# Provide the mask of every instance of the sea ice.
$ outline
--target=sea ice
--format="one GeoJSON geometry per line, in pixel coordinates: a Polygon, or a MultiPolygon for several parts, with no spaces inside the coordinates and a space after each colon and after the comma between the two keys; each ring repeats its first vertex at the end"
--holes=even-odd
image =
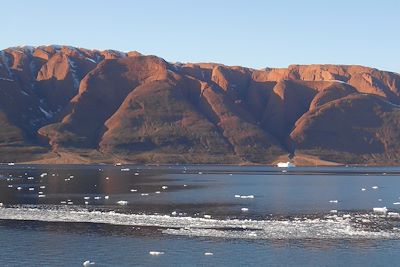
{"type": "Polygon", "coordinates": [[[387,213],[388,217],[395,218],[400,218],[400,214],[396,212],[388,212],[388,215],[387,213]]]}
{"type": "Polygon", "coordinates": [[[387,212],[387,208],[385,207],[375,207],[374,209],[373,207],[373,212],[379,214],[386,214],[387,212]]]}
{"type": "Polygon", "coordinates": [[[153,256],[157,256],[165,254],[164,252],[154,251],[150,251],[149,254],[153,256]]]}
{"type": "Polygon", "coordinates": [[[121,200],[116,203],[119,205],[127,205],[128,203],[128,201],[121,200]]]}
{"type": "Polygon", "coordinates": [[[83,262],[83,266],[86,267],[93,265],[95,265],[95,262],[92,262],[88,260],[83,262]]]}

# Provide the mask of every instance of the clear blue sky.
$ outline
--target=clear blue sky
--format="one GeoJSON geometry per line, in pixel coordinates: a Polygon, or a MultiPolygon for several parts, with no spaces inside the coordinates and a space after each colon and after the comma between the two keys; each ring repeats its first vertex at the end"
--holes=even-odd
{"type": "Polygon", "coordinates": [[[155,54],[170,61],[193,62],[219,62],[229,65],[240,65],[257,68],[269,67],[285,67],[290,64],[330,63],[337,64],[360,64],[400,73],[400,0],[288,0],[258,1],[244,0],[240,1],[196,0],[142,0],[95,0],[1,0],[1,18],[3,22],[0,37],[0,49],[20,45],[65,44],[88,48],[113,49],[125,51],[136,50],[145,54],[155,54]]]}

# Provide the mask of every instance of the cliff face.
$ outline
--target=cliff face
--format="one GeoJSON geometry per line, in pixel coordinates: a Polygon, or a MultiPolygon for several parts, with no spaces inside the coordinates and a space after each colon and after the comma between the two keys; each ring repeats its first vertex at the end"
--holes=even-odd
{"type": "Polygon", "coordinates": [[[291,152],[311,155],[322,159],[344,163],[398,164],[400,160],[400,114],[400,75],[361,66],[323,65],[292,65],[287,68],[257,70],[240,67],[231,67],[218,64],[173,64],[155,56],[144,56],[136,52],[100,51],[64,46],[11,47],[0,52],[0,161],[83,162],[109,162],[116,161],[162,163],[272,163],[280,156],[291,152]],[[68,157],[66,161],[57,160],[68,157]]]}

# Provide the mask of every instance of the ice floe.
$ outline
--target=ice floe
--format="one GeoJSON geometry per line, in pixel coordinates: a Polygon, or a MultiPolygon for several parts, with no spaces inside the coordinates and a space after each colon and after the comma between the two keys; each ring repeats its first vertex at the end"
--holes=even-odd
{"type": "MultiPolygon", "coordinates": [[[[163,228],[162,232],[166,234],[194,236],[200,236],[230,238],[261,239],[302,239],[306,238],[329,239],[380,239],[384,238],[399,239],[400,235],[397,223],[399,219],[395,213],[391,213],[386,216],[372,213],[362,214],[329,214],[319,217],[302,217],[298,219],[279,218],[262,220],[240,219],[211,219],[210,215],[203,218],[162,215],[130,214],[119,213],[112,211],[107,212],[95,211],[90,211],[82,208],[61,206],[53,209],[25,207],[5,207],[0,209],[0,219],[15,220],[31,220],[53,222],[69,222],[102,223],[115,225],[140,226],[163,228]],[[394,224],[388,226],[392,219],[394,224]]],[[[173,214],[182,214],[177,212],[173,214]]]]}
{"type": "Polygon", "coordinates": [[[388,210],[386,207],[374,207],[373,210],[374,213],[381,214],[386,214],[388,210]]]}
{"type": "Polygon", "coordinates": [[[153,256],[156,256],[163,255],[166,253],[159,251],[150,251],[149,254],[153,256]]]}

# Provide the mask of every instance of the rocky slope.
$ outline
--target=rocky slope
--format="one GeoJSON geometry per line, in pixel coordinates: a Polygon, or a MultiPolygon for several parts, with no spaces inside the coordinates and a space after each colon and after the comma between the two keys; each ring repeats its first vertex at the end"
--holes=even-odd
{"type": "Polygon", "coordinates": [[[101,51],[64,46],[41,46],[37,47],[15,47],[0,51],[0,161],[73,163],[108,162],[185,163],[206,163],[263,164],[272,163],[286,154],[305,155],[317,159],[342,163],[385,164],[398,164],[400,160],[400,79],[400,74],[359,66],[329,65],[292,65],[287,68],[268,68],[260,70],[209,63],[189,64],[171,63],[155,56],[144,56],[137,52],[101,51]]]}

